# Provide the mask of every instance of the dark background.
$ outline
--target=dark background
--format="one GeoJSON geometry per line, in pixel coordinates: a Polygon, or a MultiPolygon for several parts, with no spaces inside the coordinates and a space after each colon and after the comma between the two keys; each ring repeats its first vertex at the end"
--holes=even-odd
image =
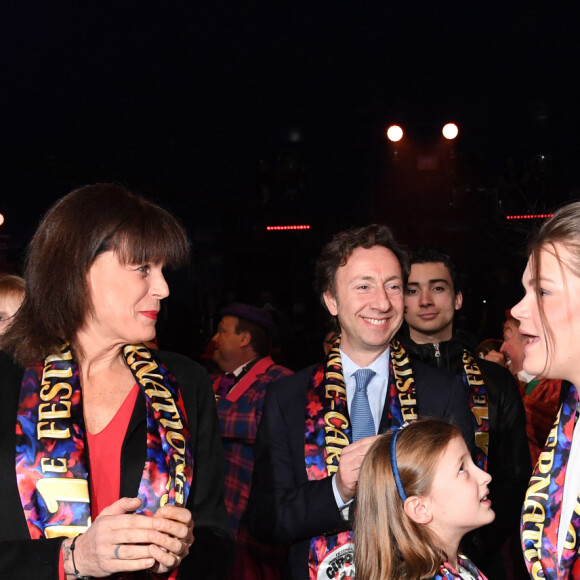
{"type": "Polygon", "coordinates": [[[214,329],[217,308],[232,299],[277,307],[289,365],[298,366],[318,356],[325,319],[312,290],[312,266],[320,249],[332,233],[349,226],[385,221],[408,246],[435,245],[452,253],[464,271],[466,300],[460,323],[481,337],[500,336],[504,310],[518,300],[526,237],[539,220],[506,220],[508,215],[544,212],[579,196],[578,148],[580,83],[578,79],[577,18],[573,5],[443,2],[409,0],[403,3],[291,2],[150,2],[4,3],[0,11],[0,211],[6,219],[0,230],[0,270],[21,272],[25,247],[42,214],[55,200],[76,187],[98,181],[118,181],[152,198],[180,217],[192,238],[194,251],[190,271],[176,274],[160,331],[161,345],[197,356],[214,329]],[[406,136],[396,148],[386,140],[384,131],[394,121],[402,126],[406,136]],[[460,136],[451,144],[441,137],[441,126],[450,120],[458,124],[460,136]],[[266,232],[266,225],[309,224],[308,231],[266,232]]]}

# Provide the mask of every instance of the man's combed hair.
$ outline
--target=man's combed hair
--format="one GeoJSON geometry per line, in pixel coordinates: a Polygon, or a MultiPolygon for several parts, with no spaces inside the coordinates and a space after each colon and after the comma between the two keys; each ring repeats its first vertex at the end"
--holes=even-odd
{"type": "Polygon", "coordinates": [[[438,249],[430,247],[424,247],[412,251],[410,257],[410,267],[414,264],[439,263],[443,263],[449,272],[453,287],[453,293],[458,294],[461,290],[461,277],[457,265],[450,255],[438,249]]]}
{"type": "MultiPolygon", "coordinates": [[[[436,538],[425,525],[418,524],[406,515],[403,502],[399,496],[393,474],[390,456],[392,432],[386,432],[369,449],[362,464],[358,482],[354,530],[356,580],[417,580],[433,576],[447,557],[436,538]]],[[[437,419],[424,419],[412,423],[400,432],[396,444],[396,456],[401,481],[407,497],[429,495],[438,462],[450,441],[456,437],[461,437],[461,431],[455,426],[437,419]]]]}
{"type": "Polygon", "coordinates": [[[41,360],[49,354],[56,353],[64,341],[70,341],[74,349],[76,336],[91,309],[87,273],[97,256],[108,251],[114,251],[123,264],[161,263],[168,267],[178,267],[186,264],[189,257],[189,241],[179,221],[162,208],[121,186],[113,184],[96,184],[77,189],[59,200],[47,213],[41,222],[28,248],[25,272],[26,292],[24,301],[2,341],[3,348],[12,354],[16,361],[24,365],[41,360]]]}
{"type": "Polygon", "coordinates": [[[375,246],[382,246],[392,251],[398,259],[402,269],[403,279],[408,278],[408,255],[404,248],[397,243],[391,231],[386,225],[372,224],[365,227],[347,230],[337,233],[323,249],[315,268],[315,288],[321,299],[325,292],[329,291],[336,297],[336,273],[339,267],[344,266],[355,249],[360,248],[369,249],[375,246]]]}

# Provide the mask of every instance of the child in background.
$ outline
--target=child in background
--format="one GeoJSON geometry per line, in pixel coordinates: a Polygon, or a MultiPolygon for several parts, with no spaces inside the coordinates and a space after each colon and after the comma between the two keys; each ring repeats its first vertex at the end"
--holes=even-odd
{"type": "Polygon", "coordinates": [[[463,536],[470,531],[493,521],[495,517],[488,495],[488,487],[491,477],[474,464],[459,429],[453,425],[436,419],[426,419],[414,422],[401,429],[385,433],[370,448],[361,467],[358,485],[355,519],[355,567],[357,580],[417,580],[427,578],[441,579],[446,578],[481,579],[485,578],[473,563],[459,553],[459,545],[463,536]]]}
{"type": "Polygon", "coordinates": [[[14,275],[0,275],[0,336],[5,332],[11,322],[11,320],[23,301],[25,292],[25,281],[21,277],[14,275]]]}

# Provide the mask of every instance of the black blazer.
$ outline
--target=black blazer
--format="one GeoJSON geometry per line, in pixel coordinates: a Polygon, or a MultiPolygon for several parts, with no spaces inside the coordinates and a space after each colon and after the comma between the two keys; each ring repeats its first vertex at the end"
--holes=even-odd
{"type": "MultiPolygon", "coordinates": [[[[182,394],[191,432],[194,462],[193,482],[186,507],[193,513],[195,540],[188,555],[180,565],[179,578],[224,578],[233,557],[233,538],[229,526],[222,493],[224,476],[223,453],[219,432],[213,392],[207,373],[201,366],[187,358],[173,353],[158,352],[159,357],[176,378],[182,394]]],[[[16,416],[23,370],[0,350],[0,391],[2,398],[0,409],[0,578],[47,580],[58,580],[60,545],[64,538],[31,540],[25,519],[16,483],[15,466],[15,436],[16,416]]],[[[145,399],[139,394],[123,445],[121,463],[121,496],[136,497],[146,456],[146,430],[145,399]]]]}
{"type": "MultiPolygon", "coordinates": [[[[267,391],[262,419],[258,431],[255,447],[255,461],[251,492],[247,512],[251,529],[258,539],[267,543],[292,544],[284,571],[284,578],[305,580],[309,577],[307,565],[310,539],[315,536],[333,533],[349,529],[349,523],[342,518],[333,494],[331,477],[314,481],[307,480],[304,451],[306,394],[314,368],[313,366],[291,376],[285,377],[270,384],[267,391]]],[[[436,417],[455,422],[461,429],[470,449],[474,447],[470,412],[461,379],[418,362],[412,364],[417,390],[417,404],[420,417],[436,417]]],[[[388,407],[386,404],[381,424],[383,430],[389,428],[388,407]]]]}

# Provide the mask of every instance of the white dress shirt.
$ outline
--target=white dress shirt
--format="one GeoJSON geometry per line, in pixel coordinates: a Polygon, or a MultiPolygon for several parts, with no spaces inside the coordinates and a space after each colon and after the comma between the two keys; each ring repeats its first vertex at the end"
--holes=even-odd
{"type": "MultiPolygon", "coordinates": [[[[348,409],[350,409],[356,388],[355,372],[362,368],[367,368],[372,369],[376,373],[368,384],[367,391],[369,403],[375,426],[375,432],[378,432],[379,426],[388,392],[390,357],[390,346],[372,363],[365,367],[360,367],[355,363],[340,349],[342,366],[347,395],[347,403],[348,409]]],[[[342,509],[353,501],[343,502],[337,488],[335,475],[333,475],[332,485],[335,499],[338,507],[342,509]]]]}

